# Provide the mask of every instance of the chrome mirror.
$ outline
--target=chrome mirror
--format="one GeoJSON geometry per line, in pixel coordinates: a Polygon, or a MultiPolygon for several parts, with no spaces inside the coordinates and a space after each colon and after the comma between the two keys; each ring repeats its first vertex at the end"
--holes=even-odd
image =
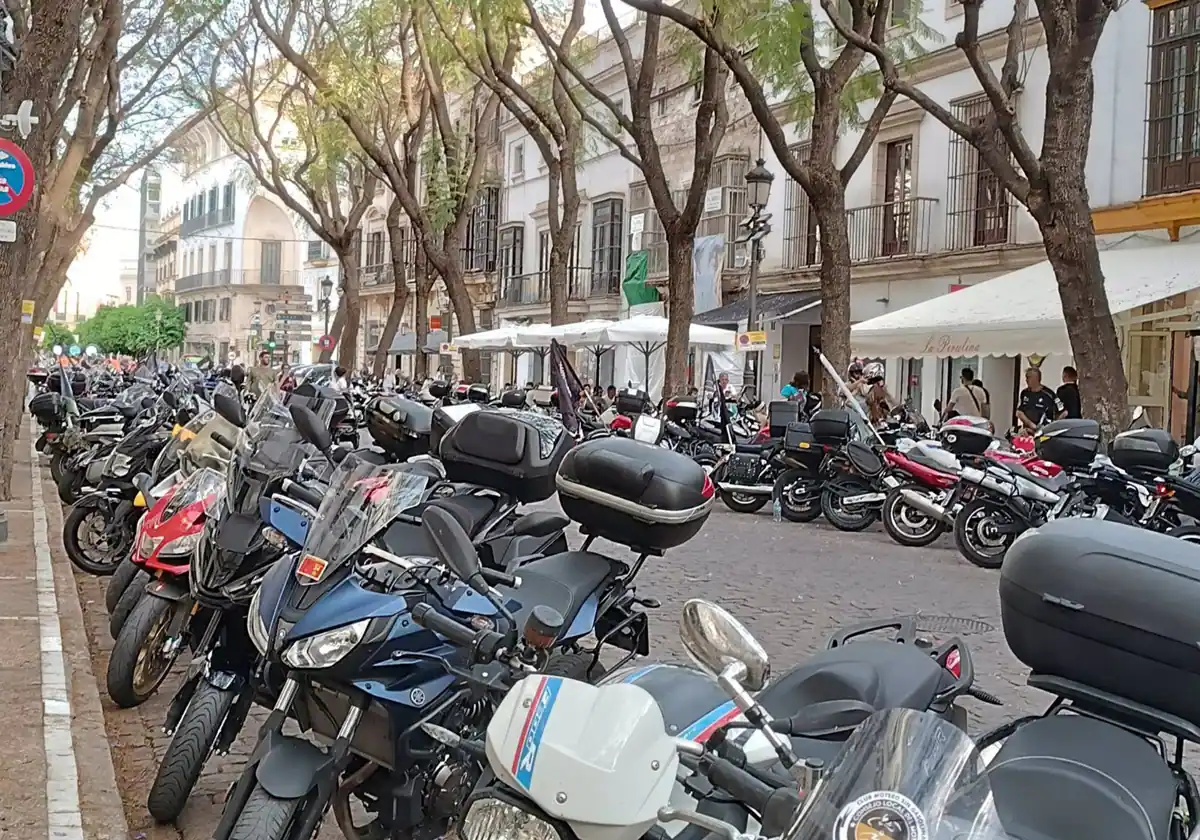
{"type": "Polygon", "coordinates": [[[680,636],[686,652],[701,667],[717,677],[734,665],[740,672],[735,678],[747,691],[756,692],[764,687],[770,675],[769,659],[763,647],[741,623],[720,606],[700,599],[690,599],[684,605],[680,621],[680,636]]]}

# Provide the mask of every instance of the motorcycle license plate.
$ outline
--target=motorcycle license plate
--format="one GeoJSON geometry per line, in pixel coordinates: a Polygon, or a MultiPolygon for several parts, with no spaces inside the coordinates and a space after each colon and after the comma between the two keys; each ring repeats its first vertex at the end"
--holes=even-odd
{"type": "Polygon", "coordinates": [[[883,477],[882,482],[887,488],[892,489],[901,486],[901,481],[893,476],[888,475],[883,477]]]}

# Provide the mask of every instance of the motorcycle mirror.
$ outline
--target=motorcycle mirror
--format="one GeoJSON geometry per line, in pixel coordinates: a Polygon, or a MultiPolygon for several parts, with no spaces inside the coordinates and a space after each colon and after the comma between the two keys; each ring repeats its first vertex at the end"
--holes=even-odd
{"type": "Polygon", "coordinates": [[[303,438],[322,452],[327,453],[332,449],[333,443],[328,428],[312,410],[307,406],[297,403],[293,403],[288,406],[289,413],[298,431],[303,438]]]}
{"type": "Polygon", "coordinates": [[[1144,419],[1145,413],[1144,405],[1137,405],[1132,409],[1130,422],[1128,428],[1132,429],[1140,423],[1144,419]]]}
{"type": "Polygon", "coordinates": [[[239,387],[244,384],[245,378],[245,370],[239,365],[234,365],[229,374],[229,379],[234,385],[239,387]]]}
{"type": "Polygon", "coordinates": [[[1180,448],[1179,454],[1181,458],[1185,458],[1190,457],[1197,452],[1196,446],[1188,444],[1180,448]]]}
{"type": "Polygon", "coordinates": [[[478,556],[469,536],[458,521],[446,510],[436,507],[427,507],[422,514],[422,525],[437,550],[439,557],[454,574],[465,582],[476,592],[486,596],[489,591],[489,586],[482,576],[478,556]]]}
{"type": "Polygon", "coordinates": [[[168,391],[163,393],[162,397],[163,401],[170,409],[178,409],[178,401],[174,393],[168,391]]]}
{"type": "Polygon", "coordinates": [[[680,621],[680,638],[689,657],[704,669],[715,676],[721,675],[730,666],[741,666],[738,681],[747,691],[756,692],[764,687],[770,675],[769,658],[762,646],[740,622],[720,606],[701,599],[690,599],[684,605],[680,621]]]}
{"type": "Polygon", "coordinates": [[[220,416],[239,429],[244,427],[246,423],[245,412],[242,402],[235,393],[222,388],[217,390],[213,396],[213,407],[220,416]]]}

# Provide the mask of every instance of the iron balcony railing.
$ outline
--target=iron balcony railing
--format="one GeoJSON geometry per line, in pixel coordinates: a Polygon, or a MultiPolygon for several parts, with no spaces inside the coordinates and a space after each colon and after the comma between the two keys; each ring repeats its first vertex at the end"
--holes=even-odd
{"type": "Polygon", "coordinates": [[[217,226],[232,223],[234,216],[234,210],[232,206],[212,209],[207,212],[180,222],[179,236],[187,236],[217,226]]]}
{"type": "MultiPolygon", "coordinates": [[[[504,278],[499,281],[499,291],[496,304],[512,306],[519,305],[548,304],[550,300],[550,284],[549,271],[540,271],[504,278]]],[[[585,300],[591,291],[591,269],[584,267],[568,268],[569,280],[568,296],[570,300],[585,300]]]]}

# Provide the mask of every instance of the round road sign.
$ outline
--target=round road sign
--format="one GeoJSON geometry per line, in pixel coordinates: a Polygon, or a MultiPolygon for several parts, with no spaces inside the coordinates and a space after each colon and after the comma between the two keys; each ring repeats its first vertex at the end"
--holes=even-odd
{"type": "Polygon", "coordinates": [[[72,357],[77,357],[81,355],[82,349],[77,345],[72,344],[68,350],[68,354],[72,357]]]}
{"type": "Polygon", "coordinates": [[[320,337],[317,343],[320,350],[327,351],[334,349],[337,340],[331,335],[326,334],[320,337]]]}
{"type": "Polygon", "coordinates": [[[35,175],[32,163],[22,148],[7,138],[0,138],[0,217],[9,216],[15,214],[25,207],[31,198],[35,183],[35,175]]]}

